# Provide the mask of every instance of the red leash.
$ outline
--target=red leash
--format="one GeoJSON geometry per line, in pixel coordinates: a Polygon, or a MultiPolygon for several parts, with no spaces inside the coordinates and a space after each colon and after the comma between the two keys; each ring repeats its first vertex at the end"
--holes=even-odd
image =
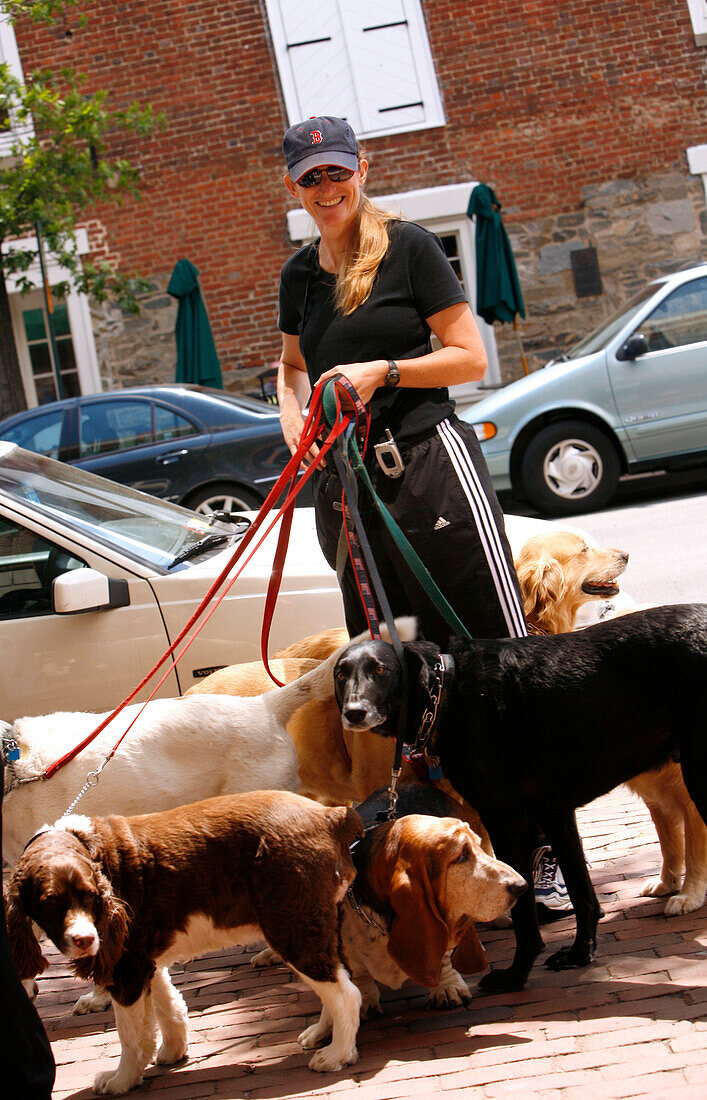
{"type": "MultiPolygon", "coordinates": [[[[265,665],[272,679],[281,686],[270,670],[267,661],[267,637],[274,610],[274,604],[280,585],[295,498],[321,461],[352,420],[352,412],[344,412],[337,392],[337,418],[321,446],[317,461],[309,465],[297,482],[297,474],[305,456],[321,435],[323,424],[321,402],[323,387],[319,384],[315,389],[297,449],[268,495],[254,522],[249,528],[233,554],[177,637],[146,675],[120,704],[100,722],[98,726],[76,746],[46,769],[42,778],[48,779],[89,745],[135,697],[169,658],[173,657],[172,665],[167,669],[129,725],[113,747],[104,762],[111,758],[150,700],[195,639],[237,579],[245,566],[279,520],[283,517],[284,540],[282,530],[278,543],[278,555],[269,584],[266,605],[267,627],[264,622],[262,640],[265,665]],[[270,511],[289,482],[290,486],[286,498],[272,521],[234,575],[214,602],[213,606],[176,657],[174,652],[202,616],[208,606],[225,583],[234,566],[243,556],[270,511]]],[[[335,379],[335,387],[341,383],[335,379]]]]}

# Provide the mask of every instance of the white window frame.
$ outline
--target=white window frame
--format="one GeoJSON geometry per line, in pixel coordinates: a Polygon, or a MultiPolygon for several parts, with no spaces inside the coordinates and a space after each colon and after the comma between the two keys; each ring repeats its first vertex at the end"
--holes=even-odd
{"type": "Polygon", "coordinates": [[[696,44],[702,46],[707,44],[707,0],[687,0],[691,20],[696,44]]]}
{"type": "MultiPolygon", "coordinates": [[[[23,84],[24,77],[13,25],[7,13],[0,6],[0,61],[7,64],[13,76],[23,84]]],[[[32,136],[34,132],[32,124],[18,125],[13,115],[12,106],[9,110],[11,129],[5,132],[0,132],[0,158],[9,154],[17,141],[32,136]]]]}
{"type": "Polygon", "coordinates": [[[707,144],[687,148],[686,152],[689,172],[695,175],[701,175],[705,192],[705,198],[707,203],[707,144]]]}
{"type": "MultiPolygon", "coordinates": [[[[81,394],[102,391],[97,354],[89,304],[87,296],[71,289],[65,298],[78,373],[81,394]]],[[[15,340],[26,399],[29,407],[36,407],[37,401],[29,350],[26,337],[22,314],[27,305],[27,297],[19,293],[19,276],[6,278],[15,340]]],[[[45,266],[49,285],[71,280],[71,273],[51,254],[45,254],[45,266]]],[[[24,274],[36,291],[44,289],[38,257],[24,274]]],[[[13,248],[37,250],[37,241],[34,236],[3,243],[3,252],[10,252],[13,248]]],[[[88,237],[85,229],[79,229],[76,234],[76,249],[79,256],[89,252],[88,237]]]]}
{"type": "MultiPolygon", "coordinates": [[[[476,279],[475,240],[475,223],[466,214],[471,193],[478,181],[470,181],[458,184],[385,195],[371,196],[375,205],[400,215],[407,220],[413,221],[439,235],[453,232],[458,234],[464,282],[487,353],[488,363],[487,373],[481,384],[473,382],[450,389],[460,409],[482,396],[485,389],[501,386],[501,372],[494,329],[475,313],[476,279]]],[[[315,222],[302,208],[287,211],[288,234],[293,243],[300,245],[317,237],[315,222]]]]}
{"type": "MultiPolygon", "coordinates": [[[[446,120],[420,0],[401,0],[404,9],[415,59],[416,70],[428,117],[424,122],[366,129],[362,128],[357,133],[358,138],[365,138],[411,132],[446,125],[446,120]]],[[[287,42],[280,6],[280,0],[264,0],[288,118],[290,125],[302,120],[299,94],[289,61],[287,42]]],[[[355,72],[352,68],[352,77],[355,81],[355,72]]],[[[337,0],[328,0],[333,4],[337,0]]]]}

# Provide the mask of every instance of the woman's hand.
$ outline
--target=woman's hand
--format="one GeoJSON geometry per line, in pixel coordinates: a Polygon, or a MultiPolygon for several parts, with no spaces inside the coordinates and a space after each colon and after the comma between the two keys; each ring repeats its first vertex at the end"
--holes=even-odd
{"type": "Polygon", "coordinates": [[[319,379],[319,383],[327,380],[338,374],[344,375],[350,382],[364,404],[368,404],[375,390],[383,385],[389,369],[387,360],[377,360],[372,362],[341,364],[322,374],[319,379]]]}

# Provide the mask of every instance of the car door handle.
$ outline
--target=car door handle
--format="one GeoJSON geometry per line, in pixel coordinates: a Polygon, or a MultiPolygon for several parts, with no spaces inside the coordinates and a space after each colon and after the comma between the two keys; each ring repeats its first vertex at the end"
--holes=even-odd
{"type": "Polygon", "coordinates": [[[172,464],[178,461],[183,457],[189,454],[188,449],[184,449],[174,452],[170,452],[159,459],[159,464],[166,465],[172,464]]]}

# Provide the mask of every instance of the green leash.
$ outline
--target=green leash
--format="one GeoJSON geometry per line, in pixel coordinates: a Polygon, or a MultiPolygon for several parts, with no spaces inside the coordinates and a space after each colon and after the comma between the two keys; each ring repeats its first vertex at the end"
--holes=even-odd
{"type": "MultiPolygon", "coordinates": [[[[454,634],[468,638],[472,636],[449,603],[404,533],[376,493],[360,453],[353,430],[348,437],[348,458],[353,473],[365,487],[403,558],[420,585],[431,601],[451,628],[454,634]]],[[[330,427],[336,419],[336,399],[333,386],[330,382],[324,389],[322,397],[322,411],[330,427]]]]}

